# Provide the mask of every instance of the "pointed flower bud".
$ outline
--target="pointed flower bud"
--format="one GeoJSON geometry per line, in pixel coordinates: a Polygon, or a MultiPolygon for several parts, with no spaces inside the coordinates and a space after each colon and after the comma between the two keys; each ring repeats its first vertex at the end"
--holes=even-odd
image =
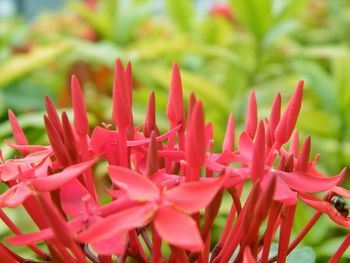
{"type": "MultiPolygon", "coordinates": [[[[15,140],[16,144],[21,145],[28,145],[28,141],[22,129],[19,124],[15,115],[11,110],[8,110],[8,115],[10,123],[12,130],[13,136],[15,140]]],[[[22,150],[20,151],[23,156],[25,156],[29,154],[29,152],[24,150],[22,150]]]]}
{"type": "Polygon", "coordinates": [[[202,105],[201,101],[197,101],[192,114],[191,121],[188,128],[188,132],[186,138],[186,159],[190,166],[198,167],[201,166],[204,162],[206,151],[205,129],[204,116],[202,105]]]}
{"type": "Polygon", "coordinates": [[[59,116],[56,109],[54,104],[51,99],[47,96],[45,98],[46,109],[47,111],[47,116],[53,126],[54,126],[58,133],[61,139],[63,140],[63,131],[62,126],[60,121],[59,116]]]}
{"type": "Polygon", "coordinates": [[[276,128],[275,133],[275,138],[278,142],[282,144],[286,143],[289,139],[295,127],[296,123],[301,107],[302,98],[303,94],[303,86],[304,82],[301,80],[298,84],[296,89],[288,104],[286,109],[281,119],[276,128]]]}
{"type": "Polygon", "coordinates": [[[298,156],[299,152],[299,134],[297,130],[295,130],[293,134],[291,143],[289,149],[289,153],[293,155],[294,156],[298,156]]]}
{"type": "Polygon", "coordinates": [[[64,168],[70,164],[69,157],[68,153],[60,137],[58,132],[52,124],[48,117],[45,114],[44,119],[44,121],[47,134],[48,137],[53,150],[57,159],[64,168]]]}
{"type": "Polygon", "coordinates": [[[275,97],[272,106],[270,116],[268,123],[269,129],[272,137],[272,141],[274,141],[274,132],[280,120],[281,108],[281,94],[278,92],[275,97]]]}
{"type": "Polygon", "coordinates": [[[152,90],[149,96],[147,111],[144,124],[144,130],[143,132],[146,137],[150,137],[152,131],[154,131],[158,132],[158,129],[156,123],[155,101],[155,99],[154,90],[153,92],[152,90]]]}
{"type": "Polygon", "coordinates": [[[88,134],[89,128],[88,120],[87,115],[86,109],[82,92],[79,82],[76,76],[72,74],[71,83],[72,101],[74,113],[74,126],[77,133],[81,136],[85,136],[88,134]]]}
{"type": "Polygon", "coordinates": [[[191,92],[188,103],[188,113],[187,117],[189,122],[191,119],[191,114],[193,111],[193,109],[195,105],[197,100],[195,94],[192,92],[191,92]]]}
{"type": "Polygon", "coordinates": [[[308,136],[307,137],[305,140],[299,155],[297,163],[296,168],[297,171],[306,172],[308,168],[308,164],[310,155],[311,145],[311,138],[312,137],[308,136]]]}
{"type": "Polygon", "coordinates": [[[131,115],[132,117],[131,109],[129,101],[129,93],[127,85],[126,80],[124,68],[119,58],[116,62],[116,66],[114,79],[113,94],[113,120],[118,128],[118,129],[123,130],[127,128],[131,123],[131,115]]]}
{"type": "Polygon", "coordinates": [[[245,124],[245,130],[252,139],[254,138],[257,127],[258,122],[257,111],[257,105],[256,98],[254,90],[252,90],[250,94],[249,101],[248,100],[247,118],[245,124]]]}
{"type": "Polygon", "coordinates": [[[265,163],[265,133],[264,124],[261,120],[258,127],[258,129],[256,139],[254,144],[252,161],[251,170],[251,178],[253,182],[255,182],[259,179],[262,179],[264,175],[265,163]]]}
{"type": "Polygon", "coordinates": [[[128,63],[125,70],[125,75],[127,88],[129,96],[129,102],[130,108],[132,105],[132,93],[133,89],[132,74],[132,67],[131,62],[128,62],[128,63]]]}
{"type": "Polygon", "coordinates": [[[178,66],[175,62],[173,65],[172,72],[172,78],[170,87],[169,94],[167,109],[166,113],[167,117],[173,125],[177,125],[178,124],[184,120],[184,115],[183,96],[182,85],[180,73],[178,66]]]}
{"type": "Polygon", "coordinates": [[[159,164],[157,148],[156,136],[156,132],[154,131],[152,131],[151,136],[151,138],[148,150],[147,157],[147,173],[146,171],[147,176],[150,176],[157,172],[159,168],[159,164]]]}
{"type": "Polygon", "coordinates": [[[235,123],[234,118],[232,114],[230,114],[228,119],[225,136],[224,141],[222,147],[222,151],[225,152],[231,152],[234,150],[235,134],[235,123]]]}

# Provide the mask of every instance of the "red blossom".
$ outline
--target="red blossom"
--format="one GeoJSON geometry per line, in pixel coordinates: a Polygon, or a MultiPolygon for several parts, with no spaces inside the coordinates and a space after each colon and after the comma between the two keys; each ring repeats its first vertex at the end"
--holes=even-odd
{"type": "MultiPolygon", "coordinates": [[[[15,143],[5,142],[23,157],[4,160],[1,154],[0,178],[7,188],[0,196],[0,207],[16,207],[22,205],[39,230],[33,233],[23,233],[4,211],[0,209],[0,218],[15,235],[4,240],[14,246],[27,246],[44,261],[111,263],[114,255],[118,255],[124,262],[130,257],[139,262],[227,262],[232,259],[236,262],[266,262],[277,260],[284,263],[287,256],[302,240],[323,213],[327,214],[337,225],[350,228],[350,220],[329,202],[334,195],[350,198],[350,192],[340,186],[345,174],[345,169],[336,176],[328,177],[316,168],[319,155],[310,160],[311,138],[307,136],[299,148],[299,134],[295,129],[300,110],[304,83],[300,81],[283,114],[281,114],[281,95],[277,92],[269,117],[263,120],[258,119],[257,101],[253,90],[250,94],[244,130],[238,135],[238,143],[235,147],[235,123],[233,115],[229,116],[221,151],[216,152],[217,146],[213,136],[215,128],[211,122],[206,123],[202,102],[191,92],[186,113],[184,105],[181,77],[177,63],[173,65],[166,116],[169,121],[170,130],[160,132],[156,120],[155,93],[151,91],[144,123],[134,124],[132,112],[132,68],[129,62],[124,70],[121,60],[117,60],[113,88],[113,106],[111,119],[116,128],[107,123],[90,129],[82,91],[77,78],[73,76],[71,80],[74,123],[70,121],[66,111],[59,115],[52,101],[46,97],[46,114],[43,119],[50,145],[30,145],[13,112],[9,110],[9,117],[15,143]],[[316,213],[291,243],[290,239],[298,199],[316,209],[316,213]],[[218,240],[214,240],[211,230],[226,194],[230,197],[229,202],[230,210],[218,240]],[[269,258],[269,250],[279,228],[278,255],[269,258]],[[168,260],[162,248],[162,242],[168,243],[171,251],[168,260]],[[99,186],[101,179],[100,170],[109,172],[103,179],[106,185],[99,186]],[[103,195],[103,186],[111,199],[101,198],[103,205],[98,201],[103,195]],[[38,248],[37,242],[46,242],[48,250],[38,248]],[[325,197],[321,199],[311,194],[326,191],[325,197]],[[242,195],[243,189],[248,193],[246,198],[242,195]],[[290,145],[285,147],[292,135],[290,145]],[[212,250],[210,245],[217,242],[212,250]]],[[[0,257],[7,262],[27,261],[7,247],[6,243],[0,243],[0,257]]],[[[338,261],[350,243],[349,234],[329,262],[338,261]]]]}

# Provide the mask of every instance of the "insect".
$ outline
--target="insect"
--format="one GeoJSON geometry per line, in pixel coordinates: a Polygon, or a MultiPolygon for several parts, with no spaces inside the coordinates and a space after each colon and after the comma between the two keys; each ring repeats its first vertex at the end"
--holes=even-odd
{"type": "Polygon", "coordinates": [[[331,203],[333,206],[342,216],[347,217],[349,214],[349,210],[346,206],[346,205],[345,201],[341,198],[337,196],[333,196],[331,200],[331,203]]]}

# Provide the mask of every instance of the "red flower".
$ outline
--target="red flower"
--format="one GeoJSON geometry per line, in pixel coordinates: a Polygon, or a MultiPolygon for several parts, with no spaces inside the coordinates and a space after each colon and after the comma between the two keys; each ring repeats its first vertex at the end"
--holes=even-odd
{"type": "Polygon", "coordinates": [[[199,251],[203,245],[198,229],[195,222],[189,214],[197,212],[208,205],[222,185],[225,177],[219,178],[209,179],[197,182],[186,183],[169,190],[164,189],[160,189],[150,180],[128,169],[117,166],[109,166],[109,174],[113,182],[125,191],[128,197],[132,200],[140,202],[139,207],[130,208],[119,213],[110,216],[94,225],[82,234],[78,235],[78,239],[85,242],[90,242],[97,252],[102,253],[123,253],[123,251],[115,251],[115,248],[111,245],[110,250],[101,250],[98,244],[115,235],[126,236],[126,232],[134,228],[144,226],[152,221],[159,236],[170,244],[186,250],[195,251],[199,251]],[[169,220],[176,222],[178,224],[169,224],[169,220]]]}

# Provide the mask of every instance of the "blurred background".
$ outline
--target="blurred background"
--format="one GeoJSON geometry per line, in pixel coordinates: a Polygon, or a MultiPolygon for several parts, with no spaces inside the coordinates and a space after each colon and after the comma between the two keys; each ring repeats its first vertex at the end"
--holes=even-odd
{"type": "MultiPolygon", "coordinates": [[[[41,143],[47,139],[43,129],[44,96],[49,95],[60,108],[70,107],[70,75],[75,73],[82,83],[92,123],[110,122],[112,83],[115,58],[119,57],[125,62],[132,61],[134,73],[134,114],[136,123],[142,122],[150,89],[156,90],[159,127],[167,128],[165,110],[172,63],[176,61],[180,65],[185,97],[192,91],[203,101],[207,121],[213,121],[216,147],[220,147],[229,113],[233,112],[240,132],[245,115],[249,89],[255,89],[258,101],[260,118],[266,117],[276,91],[281,91],[285,105],[299,79],[305,79],[305,95],[298,127],[303,138],[308,134],[312,135],[313,153],[321,153],[320,169],[333,176],[350,162],[350,0],[248,0],[196,0],[87,0],[83,1],[43,0],[0,0],[0,140],[10,137],[10,127],[7,121],[7,108],[13,109],[32,144],[41,143]]],[[[334,252],[345,233],[325,218],[317,226],[322,226],[307,237],[305,244],[312,246],[320,262],[334,252]]],[[[312,209],[299,214],[296,223],[296,230],[300,230],[311,215],[312,209]]],[[[6,148],[2,147],[6,155],[6,148]]]]}

